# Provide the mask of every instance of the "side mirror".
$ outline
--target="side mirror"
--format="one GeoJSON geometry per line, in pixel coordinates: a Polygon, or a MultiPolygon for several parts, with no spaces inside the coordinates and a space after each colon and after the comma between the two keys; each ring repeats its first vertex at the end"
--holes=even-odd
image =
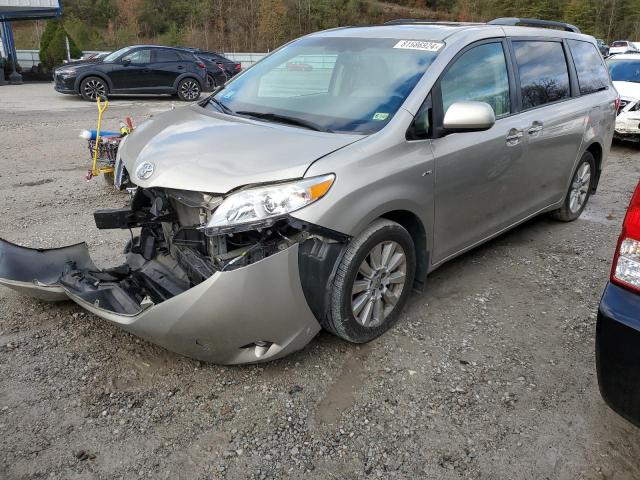
{"type": "Polygon", "coordinates": [[[470,101],[454,102],[447,110],[444,117],[443,126],[445,130],[454,132],[473,131],[482,131],[490,129],[495,123],[495,114],[491,106],[484,102],[470,101]]]}
{"type": "Polygon", "coordinates": [[[131,60],[128,58],[122,60],[122,64],[125,66],[127,66],[131,64],[131,60]]]}

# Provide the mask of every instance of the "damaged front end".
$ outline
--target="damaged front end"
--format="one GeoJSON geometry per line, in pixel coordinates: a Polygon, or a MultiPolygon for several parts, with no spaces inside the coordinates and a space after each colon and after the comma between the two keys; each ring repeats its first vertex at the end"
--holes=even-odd
{"type": "Polygon", "coordinates": [[[623,140],[640,141],[640,99],[622,98],[616,119],[614,137],[623,140]]]}
{"type": "Polygon", "coordinates": [[[326,229],[299,221],[288,215],[266,222],[223,231],[207,228],[214,212],[223,201],[222,195],[158,188],[138,188],[133,195],[130,208],[97,210],[93,215],[98,229],[129,229],[132,237],[125,247],[126,262],[114,268],[98,269],[91,260],[85,244],[47,250],[25,248],[0,239],[0,283],[20,292],[46,300],[71,299],[90,311],[142,337],[176,352],[202,360],[226,364],[248,363],[278,358],[301,348],[313,338],[320,328],[317,318],[324,316],[326,285],[348,237],[326,229]]]}

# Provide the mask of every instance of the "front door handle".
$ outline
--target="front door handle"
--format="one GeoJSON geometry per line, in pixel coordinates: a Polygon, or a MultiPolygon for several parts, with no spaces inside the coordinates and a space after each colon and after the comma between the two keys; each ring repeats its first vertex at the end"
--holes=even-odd
{"type": "Polygon", "coordinates": [[[184,66],[180,65],[176,68],[179,70],[183,70],[184,68],[184,66]]]}
{"type": "Polygon", "coordinates": [[[523,131],[521,130],[515,129],[511,129],[508,133],[507,137],[506,138],[506,142],[508,146],[514,146],[520,143],[521,140],[523,136],[523,131]]]}
{"type": "Polygon", "coordinates": [[[538,121],[534,121],[527,131],[530,135],[534,135],[538,133],[543,130],[543,123],[538,121]]]}

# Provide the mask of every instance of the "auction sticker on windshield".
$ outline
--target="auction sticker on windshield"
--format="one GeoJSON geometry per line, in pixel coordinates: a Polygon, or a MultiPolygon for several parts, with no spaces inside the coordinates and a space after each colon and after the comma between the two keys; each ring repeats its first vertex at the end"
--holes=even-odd
{"type": "Polygon", "coordinates": [[[426,51],[435,52],[440,50],[444,44],[443,42],[424,41],[410,40],[400,40],[393,48],[405,49],[420,50],[426,51]]]}

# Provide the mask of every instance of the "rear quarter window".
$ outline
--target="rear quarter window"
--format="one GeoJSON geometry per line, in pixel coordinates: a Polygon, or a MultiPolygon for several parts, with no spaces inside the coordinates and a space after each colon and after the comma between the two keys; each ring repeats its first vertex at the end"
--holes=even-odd
{"type": "Polygon", "coordinates": [[[561,100],[570,97],[570,91],[569,74],[563,47],[560,42],[540,41],[514,41],[513,43],[518,70],[521,90],[522,106],[525,110],[561,100]]]}
{"type": "Polygon", "coordinates": [[[609,77],[600,55],[595,46],[589,42],[573,40],[568,41],[576,70],[577,71],[580,94],[583,95],[606,89],[609,84],[609,77]]]}

